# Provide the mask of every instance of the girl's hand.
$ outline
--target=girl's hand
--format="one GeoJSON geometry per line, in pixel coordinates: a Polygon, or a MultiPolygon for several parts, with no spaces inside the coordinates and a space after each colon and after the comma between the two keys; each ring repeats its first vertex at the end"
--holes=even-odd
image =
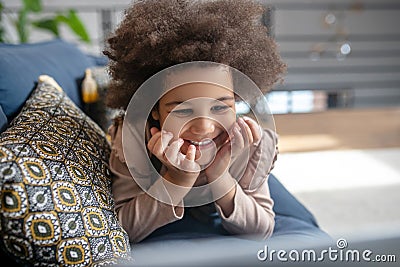
{"type": "Polygon", "coordinates": [[[211,182],[219,178],[224,172],[228,171],[231,164],[234,160],[239,154],[245,152],[249,153],[246,149],[253,145],[257,145],[261,139],[262,135],[262,131],[261,128],[256,121],[248,117],[241,118],[239,117],[232,127],[229,136],[231,137],[229,141],[222,146],[219,150],[214,160],[210,165],[205,171],[207,177],[209,182],[211,182]]]}
{"type": "Polygon", "coordinates": [[[192,187],[198,176],[200,171],[200,166],[195,161],[196,148],[192,145],[190,145],[186,155],[180,152],[180,149],[183,144],[183,140],[180,138],[177,140],[170,142],[173,138],[173,134],[169,132],[162,132],[153,126],[150,131],[152,135],[147,145],[150,152],[158,158],[167,169],[167,173],[163,177],[170,182],[180,186],[188,187],[192,187]]]}

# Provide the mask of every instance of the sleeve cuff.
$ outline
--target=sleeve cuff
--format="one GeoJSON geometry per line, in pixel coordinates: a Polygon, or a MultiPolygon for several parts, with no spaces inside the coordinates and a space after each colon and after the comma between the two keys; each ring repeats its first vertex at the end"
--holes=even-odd
{"type": "Polygon", "coordinates": [[[238,203],[240,202],[241,196],[239,195],[244,194],[242,189],[238,183],[237,182],[235,186],[236,188],[235,193],[233,201],[234,201],[234,207],[232,212],[229,216],[225,216],[223,212],[221,207],[215,202],[216,209],[218,213],[222,219],[223,220],[227,222],[234,222],[238,216],[238,203]]]}
{"type": "Polygon", "coordinates": [[[173,214],[176,219],[182,219],[184,214],[184,204],[182,199],[177,205],[173,205],[173,201],[165,186],[165,185],[162,180],[161,176],[156,182],[151,185],[147,193],[157,201],[164,205],[165,205],[171,208],[173,214]]]}

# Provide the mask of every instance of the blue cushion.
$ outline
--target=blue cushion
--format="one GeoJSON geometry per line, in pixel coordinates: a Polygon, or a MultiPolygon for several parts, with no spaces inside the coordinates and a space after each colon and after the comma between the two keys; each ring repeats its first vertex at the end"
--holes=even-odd
{"type": "Polygon", "coordinates": [[[292,194],[287,190],[275,176],[271,173],[269,176],[268,183],[270,190],[271,197],[274,201],[274,205],[273,209],[277,216],[278,215],[295,218],[308,224],[318,227],[318,224],[313,214],[292,194]]]}
{"type": "Polygon", "coordinates": [[[96,55],[88,54],[88,57],[92,60],[93,60],[96,66],[105,66],[107,65],[109,61],[108,57],[107,57],[104,55],[96,55]]]}
{"type": "Polygon", "coordinates": [[[7,118],[4,113],[0,104],[0,133],[4,131],[7,128],[8,124],[7,118]]]}
{"type": "Polygon", "coordinates": [[[39,75],[46,74],[54,78],[57,82],[64,90],[69,97],[78,107],[82,108],[82,103],[80,93],[80,83],[84,76],[85,69],[96,65],[95,61],[78,49],[75,45],[59,39],[50,41],[37,43],[23,44],[0,44],[0,104],[9,121],[11,121],[18,113],[33,89],[37,80],[39,75]]]}

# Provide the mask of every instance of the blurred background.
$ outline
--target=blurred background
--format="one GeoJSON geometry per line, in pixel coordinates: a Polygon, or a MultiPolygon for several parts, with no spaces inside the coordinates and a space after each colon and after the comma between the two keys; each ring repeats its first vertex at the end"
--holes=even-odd
{"type": "MultiPolygon", "coordinates": [[[[262,21],[270,27],[270,35],[276,39],[283,59],[288,65],[288,72],[283,83],[275,86],[272,92],[267,95],[271,110],[275,115],[276,130],[280,137],[279,145],[280,153],[273,172],[292,193],[313,212],[322,228],[334,237],[368,236],[400,231],[400,210],[397,206],[400,200],[400,0],[273,0],[260,2],[269,7],[262,21]]],[[[131,0],[0,0],[0,41],[8,43],[37,42],[59,37],[76,44],[85,52],[96,56],[101,55],[105,39],[122,19],[124,9],[130,4],[131,0]]]]}

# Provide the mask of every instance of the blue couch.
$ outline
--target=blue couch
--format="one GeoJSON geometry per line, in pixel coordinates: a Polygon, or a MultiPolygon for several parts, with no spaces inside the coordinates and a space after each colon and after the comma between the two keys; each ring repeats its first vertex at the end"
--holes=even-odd
{"type": "MultiPolygon", "coordinates": [[[[80,94],[80,86],[86,69],[97,66],[106,64],[106,60],[101,57],[95,57],[86,55],[73,45],[62,40],[55,40],[47,42],[34,44],[14,45],[0,44],[0,133],[6,129],[8,125],[18,114],[26,101],[37,84],[38,75],[46,74],[54,78],[77,107],[85,110],[80,94]]],[[[294,245],[330,241],[330,236],[320,229],[317,222],[312,213],[293,196],[279,181],[274,175],[270,175],[269,184],[272,197],[275,203],[274,210],[276,214],[275,229],[273,235],[268,242],[285,240],[285,244],[293,242],[294,245]]],[[[240,238],[214,235],[216,233],[198,232],[192,232],[188,229],[179,228],[179,221],[176,225],[172,224],[167,226],[167,229],[161,229],[152,235],[143,242],[132,246],[135,261],[129,264],[138,266],[142,264],[146,265],[146,259],[151,260],[151,250],[158,249],[171,253],[180,246],[194,246],[201,243],[203,248],[209,244],[211,248],[216,244],[224,244],[236,249],[242,248],[242,252],[251,257],[252,250],[243,248],[252,248],[262,246],[265,242],[247,240],[240,238]]],[[[217,261],[226,256],[226,253],[222,254],[214,253],[213,257],[217,261]]],[[[229,263],[229,259],[225,259],[225,263],[229,263]]],[[[187,259],[183,256],[182,260],[187,259]]]]}

